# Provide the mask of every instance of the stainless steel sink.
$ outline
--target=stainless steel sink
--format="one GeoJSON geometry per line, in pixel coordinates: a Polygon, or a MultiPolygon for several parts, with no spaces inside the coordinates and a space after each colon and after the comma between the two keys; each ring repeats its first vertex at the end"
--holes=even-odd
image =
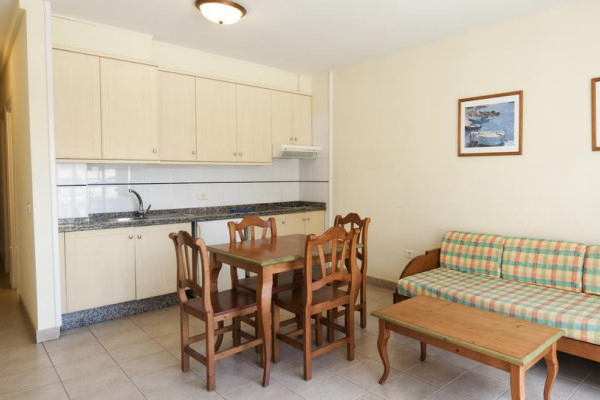
{"type": "Polygon", "coordinates": [[[168,214],[150,215],[146,215],[142,217],[138,216],[128,217],[120,217],[107,219],[106,221],[112,223],[125,223],[139,221],[150,220],[148,221],[155,220],[164,220],[183,217],[194,217],[190,214],[180,213],[175,214],[168,214]]]}

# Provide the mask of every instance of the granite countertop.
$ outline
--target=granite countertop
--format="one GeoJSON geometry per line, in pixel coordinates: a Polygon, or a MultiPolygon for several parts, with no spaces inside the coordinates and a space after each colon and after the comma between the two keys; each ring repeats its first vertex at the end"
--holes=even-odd
{"type": "Polygon", "coordinates": [[[292,202],[268,203],[197,208],[157,210],[149,212],[144,218],[137,218],[135,212],[127,212],[92,214],[86,218],[71,218],[59,219],[59,232],[67,232],[91,230],[171,224],[191,222],[196,222],[242,218],[249,215],[256,215],[260,216],[275,215],[324,210],[326,209],[325,203],[313,202],[296,201],[292,202]]]}

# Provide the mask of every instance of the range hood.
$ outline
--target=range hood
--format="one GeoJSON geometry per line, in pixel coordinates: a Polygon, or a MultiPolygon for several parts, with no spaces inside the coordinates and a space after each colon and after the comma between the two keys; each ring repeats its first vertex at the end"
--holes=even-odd
{"type": "Polygon", "coordinates": [[[273,144],[273,158],[282,158],[305,159],[315,159],[321,150],[321,147],[313,146],[294,145],[284,144],[273,144]]]}

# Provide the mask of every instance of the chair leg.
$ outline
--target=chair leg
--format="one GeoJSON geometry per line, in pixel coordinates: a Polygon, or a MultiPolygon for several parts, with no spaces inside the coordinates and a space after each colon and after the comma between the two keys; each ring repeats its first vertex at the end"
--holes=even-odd
{"type": "Polygon", "coordinates": [[[280,328],[280,308],[274,304],[272,313],[273,321],[273,346],[272,359],[273,363],[279,362],[280,358],[280,345],[277,336],[279,332],[280,328]]]}
{"type": "Polygon", "coordinates": [[[323,335],[321,321],[321,313],[319,313],[315,315],[316,322],[315,325],[315,344],[320,347],[323,343],[323,335]]]}
{"type": "Polygon", "coordinates": [[[335,309],[328,310],[327,313],[327,341],[331,344],[334,340],[334,331],[335,315],[337,312],[337,308],[333,308],[335,309]]]}
{"type": "Polygon", "coordinates": [[[352,362],[354,359],[355,342],[354,337],[354,307],[348,306],[346,308],[346,336],[348,340],[347,347],[347,359],[352,362]]]}
{"type": "Polygon", "coordinates": [[[240,337],[241,323],[241,317],[234,317],[232,321],[232,328],[233,328],[232,332],[233,346],[235,347],[239,346],[241,341],[240,337]]]}
{"type": "Polygon", "coordinates": [[[189,357],[190,357],[185,350],[189,344],[189,315],[181,309],[180,325],[181,337],[181,367],[183,372],[188,372],[190,368],[189,357]]]}
{"type": "Polygon", "coordinates": [[[367,326],[367,315],[368,317],[367,310],[366,292],[367,288],[366,281],[366,277],[363,277],[362,288],[361,286],[360,295],[360,319],[361,317],[360,326],[364,330],[367,326]]]}
{"type": "Polygon", "coordinates": [[[311,325],[312,325],[311,316],[306,313],[303,317],[303,332],[304,336],[303,345],[303,376],[305,381],[311,380],[312,376],[312,366],[311,357],[312,359],[311,348],[312,340],[311,336],[312,332],[311,325]]]}
{"type": "Polygon", "coordinates": [[[206,374],[207,390],[211,391],[214,390],[216,385],[215,380],[215,339],[214,320],[211,316],[207,318],[206,325],[206,374]]]}
{"type": "MultiPolygon", "coordinates": [[[[215,350],[215,352],[217,352],[221,346],[225,335],[221,334],[216,337],[215,350]]],[[[224,323],[223,321],[219,321],[217,324],[218,328],[220,329],[224,327],[224,323]]],[[[214,330],[214,325],[213,328],[214,330]]]]}

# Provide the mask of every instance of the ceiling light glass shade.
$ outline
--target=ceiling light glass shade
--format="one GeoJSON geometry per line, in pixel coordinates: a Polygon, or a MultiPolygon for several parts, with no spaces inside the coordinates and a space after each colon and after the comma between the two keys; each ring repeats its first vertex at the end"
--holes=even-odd
{"type": "Polygon", "coordinates": [[[246,11],[242,6],[234,2],[223,0],[219,1],[219,0],[208,1],[198,0],[195,5],[200,11],[204,17],[213,22],[219,24],[224,24],[224,25],[236,23],[238,21],[245,15],[246,11]]]}

